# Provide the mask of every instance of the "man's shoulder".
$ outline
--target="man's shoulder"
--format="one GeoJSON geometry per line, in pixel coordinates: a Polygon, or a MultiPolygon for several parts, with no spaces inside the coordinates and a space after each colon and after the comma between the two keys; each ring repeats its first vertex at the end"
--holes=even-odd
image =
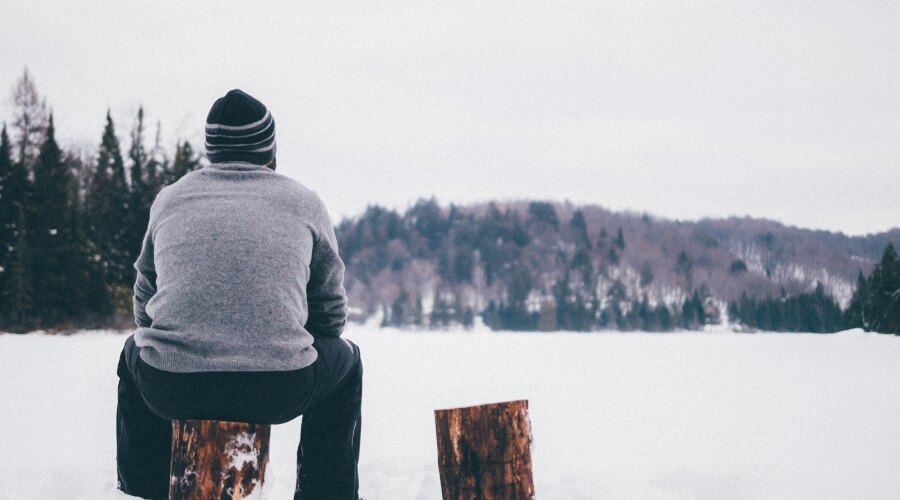
{"type": "Polygon", "coordinates": [[[188,172],[178,179],[170,184],[163,186],[157,194],[154,203],[160,203],[171,197],[187,187],[193,182],[193,179],[201,175],[202,169],[199,169],[188,172]]]}
{"type": "Polygon", "coordinates": [[[324,204],[318,193],[314,190],[301,182],[281,174],[278,176],[285,187],[287,194],[293,198],[299,205],[304,212],[319,214],[324,210],[324,204]]]}
{"type": "Polygon", "coordinates": [[[285,185],[287,189],[300,196],[301,198],[310,199],[318,196],[315,191],[297,180],[279,173],[278,177],[280,182],[285,185]]]}

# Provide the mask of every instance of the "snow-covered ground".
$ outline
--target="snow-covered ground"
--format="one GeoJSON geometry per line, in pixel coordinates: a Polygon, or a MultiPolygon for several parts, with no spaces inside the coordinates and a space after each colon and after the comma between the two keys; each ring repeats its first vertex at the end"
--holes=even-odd
{"type": "MultiPolygon", "coordinates": [[[[900,337],[852,332],[833,335],[688,333],[671,334],[406,332],[350,327],[345,335],[361,345],[365,369],[360,493],[368,500],[440,499],[433,417],[433,409],[523,398],[529,399],[534,438],[533,457],[537,496],[542,499],[619,498],[698,498],[871,499],[900,497],[900,337]]],[[[68,336],[0,335],[0,496],[4,499],[129,499],[115,489],[115,445],[116,363],[125,335],[97,332],[68,336]]],[[[273,428],[269,480],[271,499],[291,498],[299,420],[273,428]]]]}

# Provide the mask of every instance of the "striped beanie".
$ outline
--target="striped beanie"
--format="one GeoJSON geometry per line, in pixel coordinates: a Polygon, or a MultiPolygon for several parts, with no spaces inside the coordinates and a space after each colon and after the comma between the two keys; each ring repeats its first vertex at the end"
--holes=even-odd
{"type": "Polygon", "coordinates": [[[212,163],[239,161],[263,165],[275,158],[276,149],[274,120],[263,103],[238,89],[230,91],[223,97],[215,101],[207,117],[205,132],[206,138],[205,148],[208,159],[212,163]]]}

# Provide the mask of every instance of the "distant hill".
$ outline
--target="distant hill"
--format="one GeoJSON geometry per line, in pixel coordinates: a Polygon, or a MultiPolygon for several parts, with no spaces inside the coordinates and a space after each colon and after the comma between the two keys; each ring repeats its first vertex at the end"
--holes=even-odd
{"type": "Polygon", "coordinates": [[[434,200],[420,200],[402,214],[373,204],[361,216],[341,221],[337,229],[341,253],[347,267],[345,282],[356,317],[378,314],[393,324],[441,322],[444,317],[465,322],[503,304],[518,304],[536,314],[566,302],[582,304],[596,320],[612,300],[635,304],[642,299],[650,307],[665,305],[675,312],[698,290],[703,302],[722,318],[728,302],[739,300],[742,294],[758,298],[815,291],[818,284],[842,307],[846,307],[853,292],[858,273],[869,273],[888,244],[900,245],[900,227],[884,233],[861,236],[792,227],[771,220],[748,218],[706,219],[695,221],[676,221],[633,212],[613,212],[600,206],[527,200],[441,206],[434,200]]]}

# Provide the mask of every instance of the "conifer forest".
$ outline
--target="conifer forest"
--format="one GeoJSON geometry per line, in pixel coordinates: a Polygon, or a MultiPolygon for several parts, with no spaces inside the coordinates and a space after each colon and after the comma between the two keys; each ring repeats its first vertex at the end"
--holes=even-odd
{"type": "MultiPolygon", "coordinates": [[[[420,200],[402,212],[373,204],[361,215],[339,221],[336,230],[345,269],[352,319],[362,321],[376,316],[382,326],[430,328],[470,327],[479,321],[496,330],[694,330],[725,322],[745,331],[832,332],[852,328],[900,335],[900,264],[895,245],[900,244],[900,230],[860,237],[788,227],[772,221],[738,218],[685,222],[658,219],[645,214],[610,212],[595,205],[585,206],[536,200],[441,206],[434,198],[420,200]]],[[[130,328],[134,267],[154,198],[161,189],[205,164],[202,147],[181,139],[173,145],[162,144],[159,123],[148,124],[141,108],[132,123],[115,123],[109,111],[98,127],[96,149],[89,151],[61,148],[53,113],[26,70],[14,85],[0,136],[0,329],[8,331],[57,330],[96,327],[130,328]]]]}

